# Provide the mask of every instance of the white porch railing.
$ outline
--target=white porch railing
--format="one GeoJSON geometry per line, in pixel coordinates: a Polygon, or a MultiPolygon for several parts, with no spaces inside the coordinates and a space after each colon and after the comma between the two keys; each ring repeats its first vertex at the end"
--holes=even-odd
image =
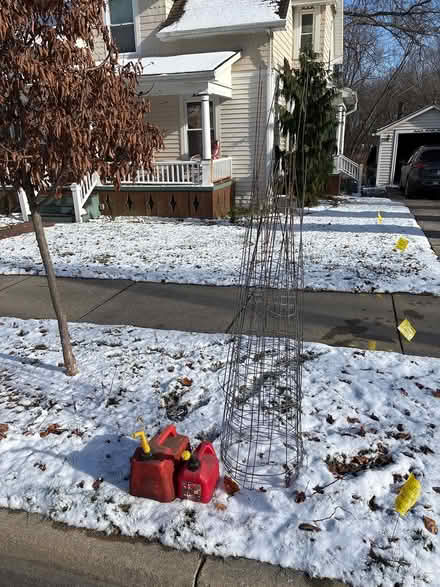
{"type": "Polygon", "coordinates": [[[360,195],[361,191],[363,173],[363,165],[355,162],[347,157],[343,155],[339,155],[334,158],[334,173],[343,173],[347,175],[357,181],[358,185],[358,192],[360,195]]]}
{"type": "MultiPolygon", "coordinates": [[[[160,161],[154,164],[152,172],[149,172],[142,168],[137,172],[135,181],[134,183],[169,184],[201,184],[201,161],[160,161]]],[[[133,183],[132,179],[128,178],[121,183],[133,183]]]]}
{"type": "Polygon", "coordinates": [[[86,174],[80,183],[71,184],[70,188],[72,192],[73,203],[74,207],[75,219],[76,222],[82,222],[82,217],[86,212],[83,207],[96,186],[99,182],[99,175],[95,172],[86,174]]]}
{"type": "Polygon", "coordinates": [[[212,183],[227,179],[232,178],[232,157],[228,157],[224,158],[216,159],[212,160],[212,183]]]}
{"type": "MultiPolygon", "coordinates": [[[[185,185],[212,186],[212,184],[222,180],[232,178],[232,158],[228,157],[214,160],[196,160],[184,161],[180,160],[158,161],[154,164],[152,172],[142,168],[138,171],[134,180],[130,177],[125,177],[120,184],[140,184],[185,185]]],[[[101,181],[102,185],[108,185],[113,182],[102,177],[101,181]]]]}

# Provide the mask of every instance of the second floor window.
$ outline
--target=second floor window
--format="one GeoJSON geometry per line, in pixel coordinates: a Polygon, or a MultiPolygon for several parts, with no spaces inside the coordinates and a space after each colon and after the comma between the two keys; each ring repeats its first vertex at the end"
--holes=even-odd
{"type": "Polygon", "coordinates": [[[307,14],[302,14],[301,21],[301,37],[300,52],[306,52],[313,51],[314,47],[314,15],[310,13],[305,13],[307,14]]]}
{"type": "Polygon", "coordinates": [[[132,0],[109,0],[108,4],[109,8],[109,21],[112,38],[121,53],[134,53],[136,49],[134,26],[134,20],[132,0]]]}

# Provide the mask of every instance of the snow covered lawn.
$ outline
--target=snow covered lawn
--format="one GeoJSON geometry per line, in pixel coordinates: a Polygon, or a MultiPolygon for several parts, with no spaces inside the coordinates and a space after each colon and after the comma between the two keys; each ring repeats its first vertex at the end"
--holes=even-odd
{"type": "MultiPolygon", "coordinates": [[[[137,281],[161,281],[181,283],[225,285],[237,285],[245,228],[225,221],[211,222],[192,220],[179,221],[164,219],[134,218],[119,218],[114,222],[103,219],[80,225],[76,224],[58,225],[47,230],[49,244],[53,257],[57,275],[67,277],[126,279],[137,281]]],[[[440,263],[407,207],[388,199],[370,198],[345,198],[338,207],[327,205],[314,208],[305,218],[304,234],[305,246],[305,286],[314,290],[404,292],[440,294],[440,263]],[[393,247],[400,236],[409,238],[409,248],[403,253],[393,247]],[[382,212],[383,223],[378,225],[377,212],[382,212]]],[[[0,274],[24,273],[31,274],[44,273],[33,234],[28,234],[3,242],[0,251],[0,274]]]]}
{"type": "Polygon", "coordinates": [[[431,518],[440,524],[440,360],[306,344],[304,356],[304,413],[305,465],[296,484],[292,488],[244,491],[229,498],[220,482],[210,505],[177,501],[166,505],[128,495],[129,459],[137,443],[127,436],[139,427],[142,419],[149,434],[174,421],[180,432],[188,434],[195,445],[200,438],[213,441],[217,449],[222,415],[222,383],[229,338],[224,336],[77,324],[70,326],[81,374],[68,379],[58,366],[62,358],[56,337],[56,322],[0,318],[0,506],[36,512],[67,524],[99,530],[111,534],[140,535],[180,549],[195,549],[222,556],[243,556],[308,571],[312,575],[340,578],[356,586],[438,585],[439,537],[424,528],[431,518]],[[399,520],[393,509],[396,495],[409,472],[415,469],[422,475],[423,496],[406,518],[399,520]],[[300,524],[311,524],[316,531],[300,530],[300,524]],[[192,385],[182,385],[183,376],[192,380],[192,385]]]}

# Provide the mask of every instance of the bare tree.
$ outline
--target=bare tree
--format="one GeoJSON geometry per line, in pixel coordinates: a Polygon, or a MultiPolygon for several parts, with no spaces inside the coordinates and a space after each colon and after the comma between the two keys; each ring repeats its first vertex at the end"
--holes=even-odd
{"type": "Polygon", "coordinates": [[[79,182],[86,173],[95,171],[112,176],[117,186],[123,175],[134,175],[139,166],[150,167],[154,152],[164,146],[158,129],[144,120],[150,104],[137,94],[138,66],[118,66],[118,52],[111,40],[102,18],[105,0],[1,0],[0,7],[0,184],[11,185],[16,189],[24,189],[28,198],[38,245],[47,276],[51,298],[58,322],[66,373],[73,376],[77,371],[66,320],[57,286],[39,208],[48,198],[59,197],[66,182],[79,182]],[[97,65],[92,54],[97,35],[101,36],[106,52],[106,58],[97,65]]]}
{"type": "Polygon", "coordinates": [[[402,45],[406,47],[409,43],[423,45],[427,38],[440,34],[440,0],[346,0],[344,12],[347,23],[365,27],[371,27],[390,34],[402,45]]]}
{"type": "Polygon", "coordinates": [[[360,102],[358,112],[348,119],[346,142],[347,152],[349,156],[362,162],[367,158],[371,144],[371,135],[378,127],[391,121],[394,113],[388,110],[398,102],[395,98],[399,95],[401,77],[409,58],[410,48],[395,66],[389,69],[386,73],[361,81],[357,87],[360,102]]]}

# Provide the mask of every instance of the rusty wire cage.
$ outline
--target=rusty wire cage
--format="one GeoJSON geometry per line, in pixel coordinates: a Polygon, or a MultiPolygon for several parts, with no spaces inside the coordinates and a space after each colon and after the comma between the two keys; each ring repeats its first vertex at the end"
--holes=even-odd
{"type": "MultiPolygon", "coordinates": [[[[303,448],[301,426],[303,319],[303,302],[304,272],[302,231],[304,208],[304,196],[296,193],[294,154],[290,156],[283,175],[280,164],[274,160],[269,168],[261,164],[264,159],[261,146],[266,144],[270,118],[265,129],[256,128],[255,165],[251,209],[244,243],[240,273],[240,290],[237,309],[231,331],[232,335],[224,384],[225,402],[221,442],[221,455],[226,471],[241,487],[286,486],[296,477],[303,459],[303,448]]],[[[270,119],[274,114],[276,97],[274,96],[270,119]]]]}

